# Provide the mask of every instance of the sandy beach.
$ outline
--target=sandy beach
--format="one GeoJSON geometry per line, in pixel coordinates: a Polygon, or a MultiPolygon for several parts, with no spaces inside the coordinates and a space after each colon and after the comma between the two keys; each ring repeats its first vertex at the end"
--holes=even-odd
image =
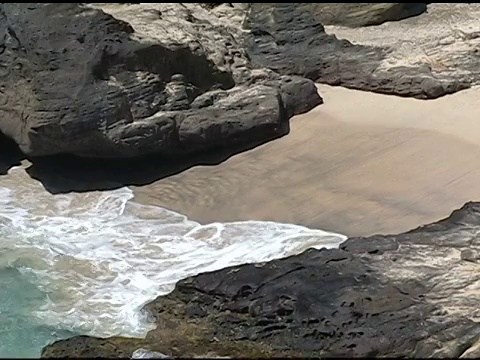
{"type": "Polygon", "coordinates": [[[235,156],[217,166],[197,166],[178,174],[143,187],[133,187],[137,201],[162,206],[184,214],[202,223],[242,220],[267,220],[292,223],[344,233],[351,236],[401,232],[446,216],[465,202],[480,199],[480,124],[478,117],[480,110],[480,88],[471,89],[435,100],[425,101],[377,94],[321,85],[317,86],[326,103],[308,113],[291,119],[291,132],[286,136],[235,156]]]}

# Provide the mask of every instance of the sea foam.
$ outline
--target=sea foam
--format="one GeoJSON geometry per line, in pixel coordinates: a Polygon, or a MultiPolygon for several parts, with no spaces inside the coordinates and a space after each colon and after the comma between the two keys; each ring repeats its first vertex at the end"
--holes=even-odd
{"type": "Polygon", "coordinates": [[[41,308],[30,309],[37,324],[97,336],[123,335],[128,336],[143,336],[152,326],[140,312],[145,303],[172,290],[178,280],[198,273],[246,263],[262,262],[302,252],[308,248],[336,247],[347,238],[342,235],[295,225],[258,221],[200,224],[167,209],[134,203],[132,191],[126,187],[110,191],[53,195],[47,192],[40,183],[30,178],[22,168],[12,168],[8,175],[0,178],[0,268],[14,268],[49,295],[41,308]]]}

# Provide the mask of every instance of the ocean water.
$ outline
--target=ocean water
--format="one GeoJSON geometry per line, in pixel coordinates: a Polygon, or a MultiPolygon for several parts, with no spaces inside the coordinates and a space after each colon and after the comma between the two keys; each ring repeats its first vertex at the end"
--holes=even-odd
{"type": "Polygon", "coordinates": [[[30,178],[21,167],[10,169],[9,175],[0,177],[0,315],[3,322],[0,331],[0,357],[39,357],[42,347],[57,339],[79,334],[102,336],[120,335],[142,337],[153,327],[139,310],[144,304],[158,296],[170,292],[178,280],[198,273],[246,263],[266,261],[299,253],[311,247],[337,247],[346,237],[342,235],[295,225],[270,222],[250,221],[201,225],[180,214],[158,207],[142,205],[134,202],[132,191],[126,187],[112,191],[50,195],[40,183],[30,178]]]}

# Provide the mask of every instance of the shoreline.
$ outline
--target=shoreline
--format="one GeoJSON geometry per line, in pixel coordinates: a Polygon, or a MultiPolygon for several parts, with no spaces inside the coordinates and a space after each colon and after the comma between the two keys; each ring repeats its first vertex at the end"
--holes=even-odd
{"type": "Polygon", "coordinates": [[[320,93],[325,99],[325,103],[309,112],[291,119],[289,134],[240,153],[207,163],[212,165],[164,164],[160,161],[146,161],[136,169],[132,164],[117,161],[107,167],[99,165],[90,166],[86,160],[77,161],[62,157],[57,160],[31,163],[19,156],[18,161],[31,177],[41,181],[48,192],[57,193],[113,189],[126,185],[133,191],[135,202],[163,207],[182,214],[200,223],[258,220],[294,224],[352,236],[400,233],[447,216],[454,209],[469,201],[476,201],[480,192],[480,171],[475,168],[480,155],[480,125],[476,119],[479,86],[434,100],[420,100],[317,84],[320,93]],[[178,167],[178,171],[167,170],[169,166],[178,167]]]}
{"type": "Polygon", "coordinates": [[[164,207],[183,214],[201,223],[255,220],[291,223],[352,236],[399,233],[444,217],[468,201],[479,199],[480,187],[480,173],[475,164],[480,155],[480,128],[476,116],[474,99],[480,97],[480,87],[473,88],[434,100],[427,101],[385,95],[317,84],[325,103],[309,112],[291,119],[291,130],[288,135],[234,156],[215,166],[195,166],[182,172],[140,187],[130,186],[135,195],[134,201],[164,207]]]}
{"type": "MultiPolygon", "coordinates": [[[[195,166],[180,173],[141,187],[127,186],[136,194],[132,201],[169,208],[201,223],[252,220],[261,220],[295,224],[352,236],[370,235],[376,233],[400,233],[444,218],[468,201],[475,200],[474,194],[480,192],[480,171],[475,168],[476,162],[480,157],[480,146],[475,145],[475,139],[480,139],[480,126],[476,126],[474,109],[469,109],[480,89],[474,88],[437,100],[406,99],[407,109],[403,98],[323,85],[317,85],[327,102],[306,114],[292,118],[290,134],[234,156],[215,166],[195,166]],[[224,181],[236,191],[229,192],[225,185],[217,198],[210,197],[209,192],[224,181]],[[211,207],[235,202],[239,205],[221,206],[212,213],[211,207]],[[389,114],[388,126],[383,125],[381,115],[389,114]],[[263,217],[240,218],[249,213],[259,214],[263,217]],[[462,122],[454,113],[462,108],[462,122]],[[168,207],[165,202],[176,204],[180,209],[168,207]],[[276,174],[278,178],[269,176],[268,172],[276,174]]],[[[29,166],[28,161],[22,161],[22,168],[29,166]]]]}

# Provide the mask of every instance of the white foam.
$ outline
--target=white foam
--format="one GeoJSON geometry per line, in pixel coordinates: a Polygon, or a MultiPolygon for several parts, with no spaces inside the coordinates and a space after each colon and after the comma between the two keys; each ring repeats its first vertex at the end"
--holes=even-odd
{"type": "Polygon", "coordinates": [[[169,359],[170,357],[164,354],[159,352],[154,352],[141,348],[134,351],[131,357],[133,359],[152,359],[150,358],[157,359],[169,359]]]}
{"type": "Polygon", "coordinates": [[[31,309],[40,323],[87,334],[99,336],[123,335],[128,336],[142,336],[152,327],[141,316],[139,311],[144,304],[158,296],[170,292],[178,280],[198,273],[246,263],[267,261],[301,252],[310,247],[337,247],[347,237],[337,234],[295,225],[270,222],[250,221],[201,225],[180,214],[158,207],[142,205],[132,201],[133,194],[127,187],[111,191],[61,195],[51,195],[37,182],[30,179],[21,168],[13,168],[7,176],[0,179],[0,267],[14,266],[27,276],[32,276],[49,295],[49,301],[40,309],[31,309]]]}

